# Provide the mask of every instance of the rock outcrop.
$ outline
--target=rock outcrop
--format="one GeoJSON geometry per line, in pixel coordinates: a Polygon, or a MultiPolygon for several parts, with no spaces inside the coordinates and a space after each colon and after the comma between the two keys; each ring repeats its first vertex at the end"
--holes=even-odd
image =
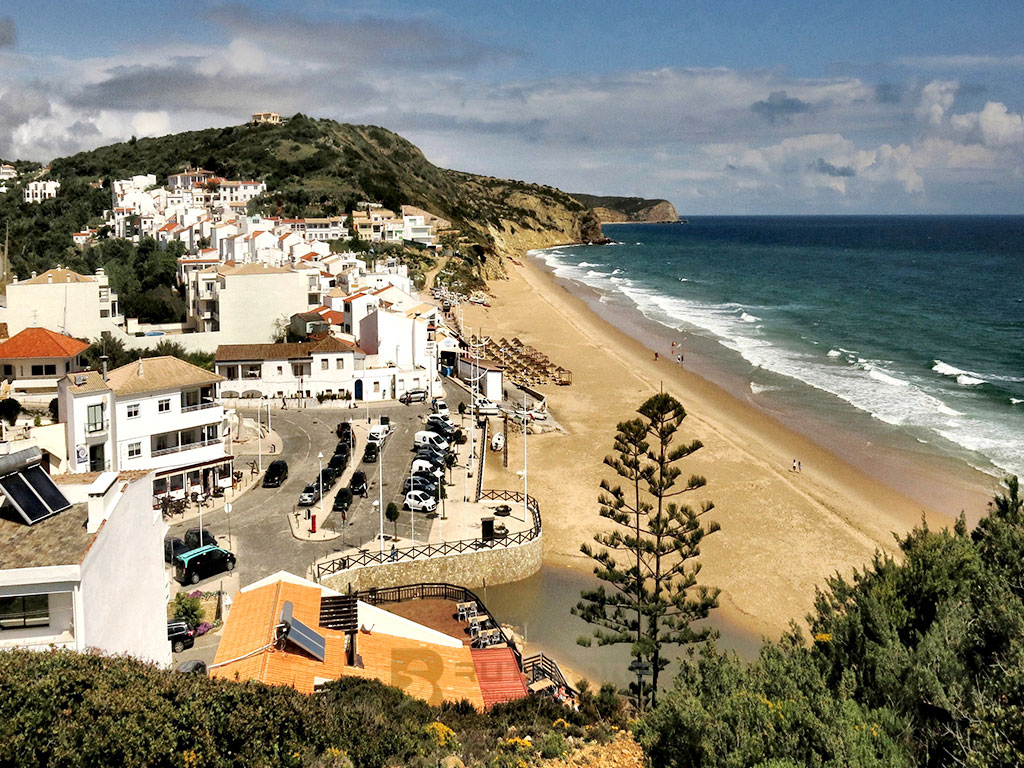
{"type": "Polygon", "coordinates": [[[669,201],[661,199],[647,199],[636,197],[604,197],[573,192],[572,197],[592,209],[601,223],[646,222],[674,222],[680,220],[677,211],[669,201]]]}

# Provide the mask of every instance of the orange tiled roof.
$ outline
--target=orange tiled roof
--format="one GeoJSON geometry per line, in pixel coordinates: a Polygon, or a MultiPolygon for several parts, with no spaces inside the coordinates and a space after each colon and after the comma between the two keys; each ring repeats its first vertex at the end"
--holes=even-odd
{"type": "Polygon", "coordinates": [[[89,344],[74,338],[63,335],[45,328],[36,327],[24,329],[13,337],[0,344],[0,359],[48,358],[62,358],[75,356],[88,348],[89,344]]]}
{"type": "Polygon", "coordinates": [[[224,664],[210,669],[211,676],[234,680],[255,680],[274,685],[289,685],[302,692],[312,693],[319,682],[350,676],[374,679],[399,688],[409,695],[439,706],[444,701],[467,700],[478,709],[485,707],[470,648],[450,647],[377,632],[360,631],[357,636],[357,652],[362,659],[363,667],[346,666],[345,633],[318,627],[321,590],[317,587],[281,581],[236,594],[216,655],[215,664],[224,664]],[[282,650],[272,645],[283,605],[287,601],[292,603],[294,617],[325,637],[325,659],[322,663],[289,643],[282,650]]]}
{"type": "Polygon", "coordinates": [[[471,653],[485,707],[490,708],[496,704],[526,697],[528,692],[525,680],[511,649],[507,647],[499,648],[473,649],[471,653]]]}

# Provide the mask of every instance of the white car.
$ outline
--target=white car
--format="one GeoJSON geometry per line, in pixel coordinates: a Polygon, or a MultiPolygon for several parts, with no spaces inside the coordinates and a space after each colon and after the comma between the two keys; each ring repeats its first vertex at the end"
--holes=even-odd
{"type": "Polygon", "coordinates": [[[493,437],[491,441],[491,450],[495,452],[500,452],[504,448],[505,440],[504,432],[497,432],[493,437]]]}
{"type": "Polygon", "coordinates": [[[476,413],[480,415],[490,416],[491,415],[498,415],[500,411],[498,405],[491,401],[480,396],[475,402],[474,408],[476,413]]]}
{"type": "Polygon", "coordinates": [[[427,460],[418,458],[411,463],[411,474],[423,474],[439,478],[443,476],[443,469],[439,468],[435,468],[433,464],[427,460]]]}
{"type": "Polygon", "coordinates": [[[445,401],[439,399],[434,402],[433,407],[433,412],[449,418],[450,418],[450,410],[445,401]]]}
{"type": "Polygon", "coordinates": [[[407,493],[404,501],[403,508],[408,509],[414,512],[419,511],[430,513],[435,511],[437,504],[436,499],[422,490],[412,490],[407,493]]]}
{"type": "Polygon", "coordinates": [[[367,441],[375,444],[379,447],[381,447],[391,432],[391,428],[390,424],[379,424],[374,426],[370,429],[367,441]]]}

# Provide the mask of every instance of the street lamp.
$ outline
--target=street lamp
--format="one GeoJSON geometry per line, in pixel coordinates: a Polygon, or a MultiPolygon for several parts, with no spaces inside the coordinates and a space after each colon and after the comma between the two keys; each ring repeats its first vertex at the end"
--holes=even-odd
{"type": "Polygon", "coordinates": [[[379,535],[380,549],[380,553],[382,560],[384,555],[383,520],[383,507],[379,500],[374,500],[371,505],[378,508],[380,520],[380,530],[379,535]]]}

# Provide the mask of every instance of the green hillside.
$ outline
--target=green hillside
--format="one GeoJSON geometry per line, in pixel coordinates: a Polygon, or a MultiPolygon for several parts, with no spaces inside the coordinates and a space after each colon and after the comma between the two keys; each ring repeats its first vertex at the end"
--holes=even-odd
{"type": "Polygon", "coordinates": [[[581,193],[572,193],[572,197],[588,207],[598,212],[598,217],[604,221],[676,221],[679,217],[674,207],[669,201],[662,199],[648,199],[637,197],[598,196],[581,193]]]}

